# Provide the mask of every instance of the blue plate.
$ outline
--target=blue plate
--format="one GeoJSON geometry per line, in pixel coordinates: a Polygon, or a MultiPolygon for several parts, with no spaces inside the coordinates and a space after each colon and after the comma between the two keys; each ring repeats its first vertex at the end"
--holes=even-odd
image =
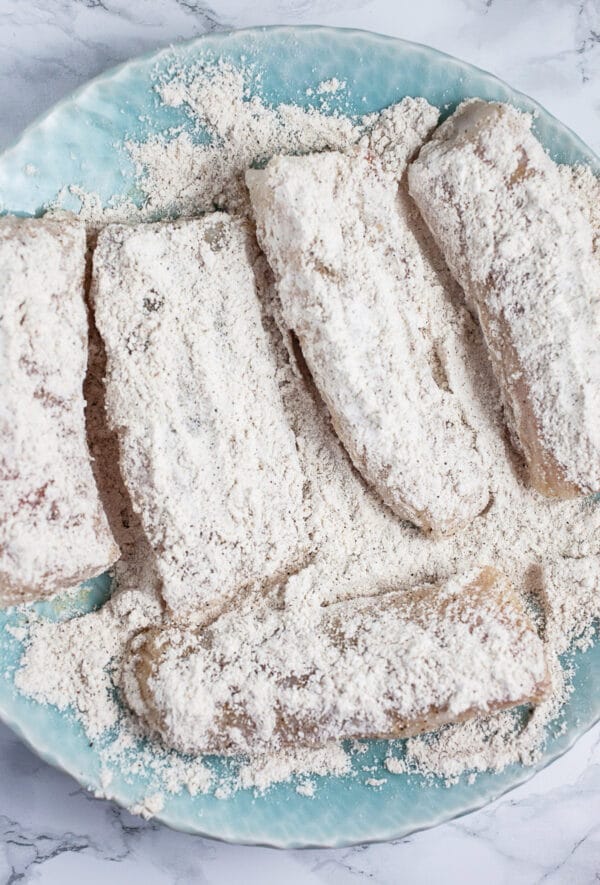
{"type": "MultiPolygon", "coordinates": [[[[487,73],[427,47],[364,32],[308,27],[258,29],[213,35],[126,64],[92,81],[27,129],[16,145],[0,156],[0,211],[39,215],[65,183],[76,184],[106,200],[114,193],[138,199],[131,161],[119,148],[127,137],[141,141],[173,124],[178,111],[160,108],[153,87],[153,73],[176,58],[181,65],[225,59],[237,64],[255,64],[262,74],[252,88],[267,103],[293,102],[310,105],[307,88],[333,76],[348,83],[351,114],[378,110],[407,96],[423,96],[449,114],[463,98],[473,96],[508,101],[535,114],[536,134],[556,160],[569,163],[586,162],[600,172],[600,163],[580,139],[533,101],[487,73]]],[[[499,774],[482,774],[470,785],[466,776],[450,788],[417,776],[387,775],[387,782],[376,790],[366,785],[364,767],[385,758],[386,743],[370,742],[368,753],[355,759],[353,774],[342,778],[318,777],[315,798],[300,796],[292,783],[281,784],[259,797],[246,789],[227,800],[184,792],[168,798],[157,817],[172,827],[229,841],[277,846],[337,846],[396,838],[436,824],[479,807],[530,777],[535,769],[514,765],[499,774]]],[[[89,789],[101,791],[100,745],[91,744],[72,714],[28,700],[14,690],[13,677],[24,648],[4,627],[20,623],[22,614],[15,610],[0,614],[0,716],[44,759],[68,772],[89,789]]],[[[600,642],[587,651],[575,654],[575,689],[556,728],[550,731],[538,769],[560,755],[600,717],[600,696],[592,675],[600,673],[600,642]]],[[[106,598],[109,580],[104,576],[72,593],[37,607],[48,617],[63,618],[92,610],[106,598]]],[[[151,774],[130,777],[115,764],[111,769],[110,795],[127,808],[140,803],[157,788],[151,774]]],[[[175,122],[185,124],[185,116],[180,114],[175,122]]]]}

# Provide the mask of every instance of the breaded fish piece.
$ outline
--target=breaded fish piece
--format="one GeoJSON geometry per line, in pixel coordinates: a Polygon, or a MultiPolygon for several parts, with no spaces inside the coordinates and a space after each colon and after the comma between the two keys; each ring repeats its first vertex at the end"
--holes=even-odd
{"type": "Polygon", "coordinates": [[[384,171],[376,159],[331,153],[301,157],[275,157],[263,171],[251,170],[246,176],[257,224],[257,236],[275,274],[285,321],[297,336],[312,377],[329,410],[334,428],[358,470],[396,514],[433,533],[450,533],[471,522],[485,507],[488,500],[487,480],[471,428],[453,394],[438,382],[436,357],[422,295],[426,285],[421,253],[408,224],[395,181],[384,171]]]}
{"type": "Polygon", "coordinates": [[[303,481],[292,431],[288,425],[275,378],[275,365],[262,324],[252,265],[258,249],[245,224],[220,212],[198,220],[133,226],[110,225],[100,233],[94,259],[92,291],[97,325],[107,349],[107,419],[118,432],[122,473],[133,504],[157,558],[166,603],[175,615],[212,611],[244,586],[285,573],[304,556],[307,544],[303,519],[303,481]]]}
{"type": "Polygon", "coordinates": [[[229,611],[200,632],[176,627],[146,630],[133,639],[126,664],[123,685],[127,701],[138,716],[170,746],[184,753],[254,754],[294,746],[317,746],[347,738],[398,738],[412,735],[488,712],[539,701],[546,695],[549,685],[544,647],[523,609],[520,598],[496,569],[485,567],[466,576],[450,579],[443,584],[338,602],[328,605],[292,605],[287,609],[229,611]]]}
{"type": "Polygon", "coordinates": [[[545,496],[564,498],[600,490],[600,264],[593,252],[593,230],[554,164],[530,130],[531,118],[508,105],[474,100],[466,102],[438,130],[409,169],[409,189],[450,268],[477,313],[503,397],[507,421],[514,442],[525,457],[531,485],[545,496]]]}
{"type": "Polygon", "coordinates": [[[0,606],[39,599],[102,573],[120,556],[110,530],[93,477],[86,439],[83,388],[87,359],[87,321],[84,293],[86,238],[84,225],[70,216],[57,220],[4,218],[0,220],[0,606]]]}

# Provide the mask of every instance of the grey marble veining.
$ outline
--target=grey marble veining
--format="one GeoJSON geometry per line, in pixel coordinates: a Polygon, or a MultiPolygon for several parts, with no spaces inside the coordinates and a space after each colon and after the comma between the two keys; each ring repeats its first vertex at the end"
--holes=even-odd
{"type": "Polygon", "coordinates": [[[600,729],[585,735],[573,750],[530,782],[479,812],[432,830],[389,844],[327,851],[317,850],[283,852],[226,845],[177,833],[152,822],[146,822],[104,801],[94,799],[67,776],[44,765],[6,729],[0,727],[0,775],[3,779],[0,800],[0,882],[5,885],[21,882],[42,882],[57,885],[84,882],[140,885],[205,882],[256,885],[273,882],[343,885],[361,878],[384,885],[405,882],[415,885],[438,883],[530,885],[539,881],[572,885],[597,882],[600,865],[600,729]]]}
{"type": "MultiPolygon", "coordinates": [[[[545,882],[555,885],[589,885],[600,882],[600,726],[585,735],[569,753],[521,787],[477,813],[395,843],[331,851],[280,852],[221,844],[173,832],[90,796],[71,779],[41,762],[7,729],[0,725],[0,885],[17,883],[162,885],[168,883],[223,883],[257,885],[274,882],[343,885],[354,882],[467,885],[524,885],[545,882]]],[[[0,149],[8,145],[28,123],[90,77],[137,54],[216,29],[278,23],[314,23],[371,29],[430,44],[496,73],[541,102],[600,152],[600,0],[409,0],[215,0],[210,4],[193,0],[0,0],[0,149]]]]}

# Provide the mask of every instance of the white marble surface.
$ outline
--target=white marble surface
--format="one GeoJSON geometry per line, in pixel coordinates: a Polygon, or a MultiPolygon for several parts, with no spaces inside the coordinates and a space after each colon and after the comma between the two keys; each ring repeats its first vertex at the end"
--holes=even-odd
{"type": "MultiPolygon", "coordinates": [[[[396,843],[332,851],[285,852],[229,846],[179,834],[135,818],[110,804],[90,797],[69,778],[40,762],[5,728],[0,725],[0,885],[35,882],[56,885],[104,883],[158,885],[164,883],[313,883],[347,883],[367,879],[375,883],[525,885],[541,882],[581,885],[600,881],[600,726],[582,738],[573,750],[527,784],[478,813],[396,843]]],[[[327,0],[216,0],[210,7],[200,0],[0,0],[0,149],[9,144],[30,121],[64,95],[104,69],[141,52],[215,29],[275,23],[314,23],[371,29],[430,44],[488,69],[539,100],[600,152],[600,0],[327,0]]]]}

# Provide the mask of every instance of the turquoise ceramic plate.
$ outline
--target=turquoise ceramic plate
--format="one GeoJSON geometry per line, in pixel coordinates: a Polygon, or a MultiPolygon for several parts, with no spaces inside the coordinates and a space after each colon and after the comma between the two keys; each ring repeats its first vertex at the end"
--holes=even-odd
{"type": "MultiPolygon", "coordinates": [[[[131,166],[115,146],[131,135],[140,141],[172,124],[174,112],[158,108],[150,74],[175,54],[180,62],[210,61],[218,57],[255,63],[263,73],[259,92],[266,101],[308,103],[306,88],[334,76],[347,82],[353,112],[375,111],[408,95],[422,96],[449,112],[465,96],[506,100],[535,113],[537,135],[557,161],[588,162],[598,169],[598,160],[573,133],[529,99],[487,73],[426,47],[362,32],[309,27],[261,29],[209,36],[169,51],[133,61],[92,81],[28,129],[17,144],[0,157],[0,210],[28,214],[40,213],[65,183],[74,183],[107,199],[113,194],[136,195],[131,166]]],[[[184,793],[168,798],[158,818],[175,828],[231,841],[279,846],[333,846],[396,838],[475,809],[531,776],[532,769],[514,765],[500,774],[484,774],[470,785],[465,777],[450,789],[415,776],[391,775],[377,791],[365,784],[364,766],[385,756],[385,743],[372,742],[367,755],[358,758],[355,777],[319,778],[315,799],[298,796],[293,784],[278,785],[262,797],[243,790],[227,801],[184,793]]],[[[72,716],[30,701],[15,692],[12,679],[23,649],[17,639],[1,627],[20,622],[19,612],[0,613],[0,715],[41,757],[65,770],[90,789],[100,789],[100,758],[72,716]]],[[[592,675],[600,671],[599,643],[576,658],[575,689],[564,712],[564,731],[549,734],[540,768],[561,754],[600,717],[600,696],[592,675]]],[[[77,593],[39,607],[53,617],[65,617],[90,610],[101,602],[109,588],[104,576],[77,593]]],[[[118,803],[131,807],[153,792],[152,776],[127,777],[114,766],[110,792],[118,803]]]]}

